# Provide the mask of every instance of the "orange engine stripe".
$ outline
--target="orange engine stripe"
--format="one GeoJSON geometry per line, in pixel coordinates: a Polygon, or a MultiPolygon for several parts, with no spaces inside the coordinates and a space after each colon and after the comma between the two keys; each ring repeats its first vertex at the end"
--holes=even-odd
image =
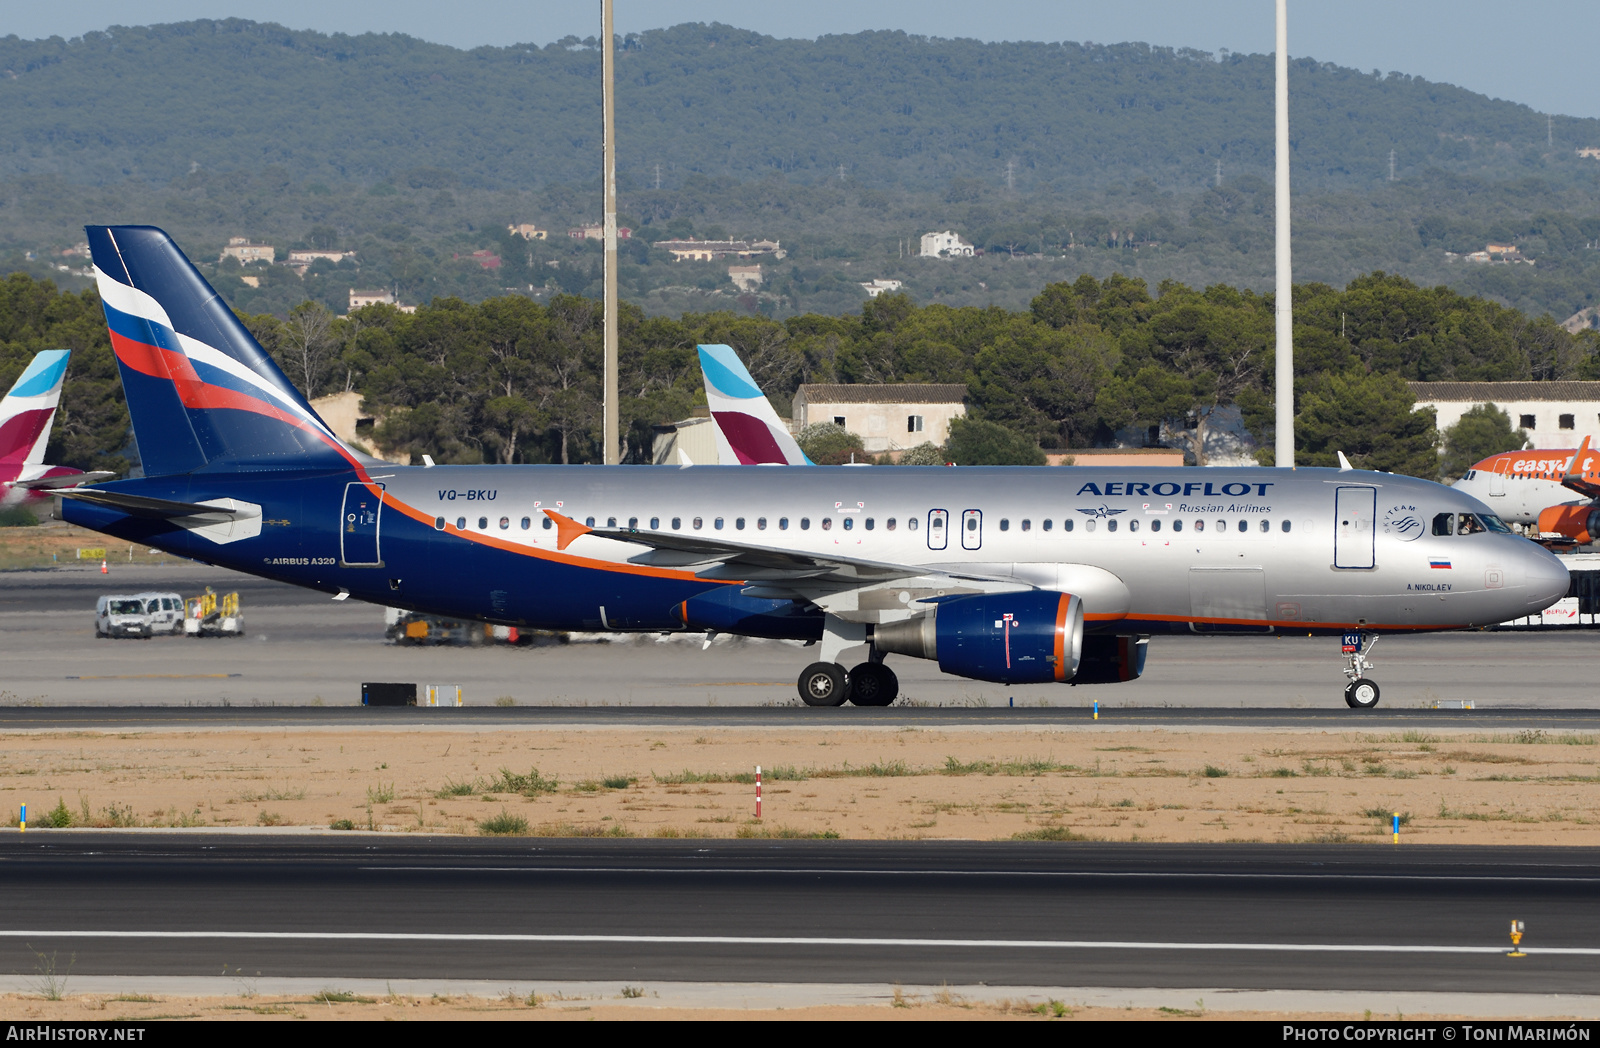
{"type": "Polygon", "coordinates": [[[1062,594],[1059,599],[1054,639],[1054,676],[1056,681],[1062,682],[1066,681],[1065,648],[1065,635],[1067,626],[1068,612],[1071,599],[1070,595],[1062,594]]]}

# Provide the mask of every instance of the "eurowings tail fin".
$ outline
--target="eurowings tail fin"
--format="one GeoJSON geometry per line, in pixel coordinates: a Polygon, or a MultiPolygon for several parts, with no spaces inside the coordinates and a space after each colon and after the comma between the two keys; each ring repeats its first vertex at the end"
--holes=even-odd
{"type": "Polygon", "coordinates": [[[98,285],[145,475],[181,474],[206,469],[340,468],[358,465],[352,451],[343,445],[166,233],[151,226],[91,226],[86,229],[98,285]]]}
{"type": "Polygon", "coordinates": [[[698,345],[707,398],[715,428],[720,464],[765,464],[812,465],[732,348],[721,344],[698,345]]]}
{"type": "Polygon", "coordinates": [[[59,401],[71,350],[45,350],[36,355],[0,403],[0,463],[28,466],[42,464],[53,420],[59,401]]]}

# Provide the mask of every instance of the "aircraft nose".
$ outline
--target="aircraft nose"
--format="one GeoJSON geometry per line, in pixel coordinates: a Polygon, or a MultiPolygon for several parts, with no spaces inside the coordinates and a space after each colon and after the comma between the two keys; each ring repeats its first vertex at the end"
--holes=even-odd
{"type": "Polygon", "coordinates": [[[1558,558],[1542,548],[1530,545],[1525,558],[1525,571],[1527,598],[1530,614],[1545,609],[1569,594],[1570,576],[1567,568],[1558,558]]]}

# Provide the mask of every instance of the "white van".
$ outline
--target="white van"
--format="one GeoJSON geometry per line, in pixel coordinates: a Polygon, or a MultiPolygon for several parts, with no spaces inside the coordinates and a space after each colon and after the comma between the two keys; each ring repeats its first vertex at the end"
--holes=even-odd
{"type": "Polygon", "coordinates": [[[148,638],[158,633],[171,634],[183,630],[183,599],[175,593],[147,592],[133,595],[105,595],[98,598],[96,610],[96,636],[101,638],[112,637],[133,637],[148,638]]]}

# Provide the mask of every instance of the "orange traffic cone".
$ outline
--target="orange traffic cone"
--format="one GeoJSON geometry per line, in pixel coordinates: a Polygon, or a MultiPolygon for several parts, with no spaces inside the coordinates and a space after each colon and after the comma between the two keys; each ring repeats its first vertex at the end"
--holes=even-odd
{"type": "Polygon", "coordinates": [[[103,574],[108,574],[108,567],[107,562],[104,558],[102,559],[101,572],[103,574]]]}

